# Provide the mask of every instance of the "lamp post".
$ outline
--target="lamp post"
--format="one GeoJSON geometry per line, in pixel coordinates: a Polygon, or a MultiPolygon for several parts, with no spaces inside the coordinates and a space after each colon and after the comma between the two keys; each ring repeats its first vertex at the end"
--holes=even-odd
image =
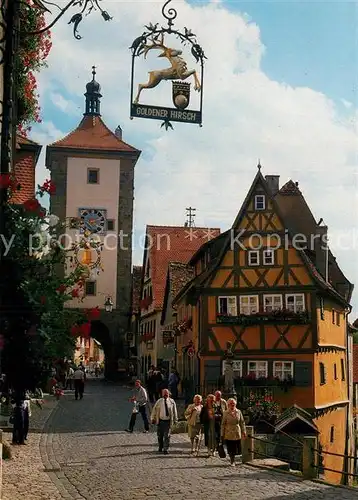
{"type": "Polygon", "coordinates": [[[111,313],[113,310],[113,302],[110,296],[108,296],[105,301],[104,303],[105,309],[106,312],[111,313]]]}

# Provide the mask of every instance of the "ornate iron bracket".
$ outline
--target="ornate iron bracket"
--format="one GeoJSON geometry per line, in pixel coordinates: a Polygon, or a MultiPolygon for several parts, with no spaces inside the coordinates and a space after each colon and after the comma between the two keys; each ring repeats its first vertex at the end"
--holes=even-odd
{"type": "MultiPolygon", "coordinates": [[[[131,93],[131,119],[139,115],[134,113],[137,109],[140,90],[135,100],[133,93],[134,78],[135,58],[144,55],[145,58],[149,48],[162,48],[166,49],[162,56],[168,58],[173,67],[165,71],[172,72],[171,77],[158,75],[158,83],[139,84],[139,88],[154,88],[163,80],[169,80],[173,81],[173,93],[175,83],[182,87],[187,85],[188,89],[182,93],[187,96],[189,101],[189,84],[185,83],[181,83],[191,75],[195,75],[195,90],[200,90],[200,109],[197,120],[192,120],[192,123],[196,123],[202,126],[203,83],[204,75],[204,60],[207,59],[202,48],[198,43],[196,35],[189,29],[185,27],[183,32],[173,29],[174,21],[177,16],[177,11],[172,7],[168,7],[172,0],[167,0],[162,8],[162,15],[167,21],[168,27],[159,26],[159,23],[154,24],[150,23],[145,26],[145,31],[138,37],[133,42],[130,48],[132,52],[131,93]],[[194,70],[188,72],[186,62],[180,57],[181,51],[180,51],[163,46],[163,40],[166,35],[174,35],[185,46],[191,46],[191,54],[197,63],[200,63],[200,83],[194,70]],[[173,54],[172,60],[168,55],[169,53],[173,54]],[[149,47],[147,43],[152,43],[153,45],[149,47]],[[176,82],[173,80],[180,80],[176,82]]],[[[163,121],[161,126],[167,130],[173,128],[171,121],[189,122],[189,120],[171,118],[165,112],[171,109],[151,106],[153,114],[152,118],[160,119],[161,112],[163,121]]],[[[159,71],[154,71],[153,73],[159,73],[159,71]]]]}
{"type": "Polygon", "coordinates": [[[78,27],[84,17],[88,15],[94,10],[99,10],[104,20],[107,21],[111,20],[112,18],[107,11],[103,10],[99,3],[103,0],[70,0],[65,7],[61,7],[54,3],[47,0],[33,0],[33,6],[29,5],[26,1],[20,0],[20,2],[25,8],[33,9],[34,6],[44,13],[52,13],[47,6],[52,6],[57,8],[59,12],[49,24],[40,30],[27,33],[30,35],[39,35],[51,29],[64,15],[71,7],[76,7],[80,10],[72,16],[68,24],[73,24],[73,35],[78,41],[82,38],[78,31],[78,27]]]}

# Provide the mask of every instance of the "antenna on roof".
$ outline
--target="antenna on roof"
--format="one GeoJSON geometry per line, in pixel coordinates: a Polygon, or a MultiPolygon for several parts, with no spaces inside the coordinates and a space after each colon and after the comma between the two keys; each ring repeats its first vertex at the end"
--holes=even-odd
{"type": "Polygon", "coordinates": [[[185,209],[187,213],[186,216],[187,216],[187,220],[185,223],[185,227],[195,227],[195,224],[194,219],[196,215],[194,212],[196,212],[196,208],[192,208],[191,206],[185,209]]]}

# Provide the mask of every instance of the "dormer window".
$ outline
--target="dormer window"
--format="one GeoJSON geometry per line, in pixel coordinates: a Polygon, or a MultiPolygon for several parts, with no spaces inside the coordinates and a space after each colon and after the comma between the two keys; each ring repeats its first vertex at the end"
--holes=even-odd
{"type": "Polygon", "coordinates": [[[255,210],[265,210],[265,196],[263,195],[256,195],[255,198],[255,210]]]}

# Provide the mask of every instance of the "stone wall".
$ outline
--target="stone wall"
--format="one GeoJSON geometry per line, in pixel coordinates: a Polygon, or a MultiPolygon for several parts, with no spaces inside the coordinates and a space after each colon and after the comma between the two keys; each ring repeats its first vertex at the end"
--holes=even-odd
{"type": "Polygon", "coordinates": [[[293,435],[287,436],[279,433],[277,434],[255,434],[254,444],[255,458],[259,459],[263,459],[266,457],[276,458],[289,463],[292,470],[297,470],[302,471],[303,451],[302,453],[303,447],[298,441],[303,442],[303,435],[293,435]]]}

